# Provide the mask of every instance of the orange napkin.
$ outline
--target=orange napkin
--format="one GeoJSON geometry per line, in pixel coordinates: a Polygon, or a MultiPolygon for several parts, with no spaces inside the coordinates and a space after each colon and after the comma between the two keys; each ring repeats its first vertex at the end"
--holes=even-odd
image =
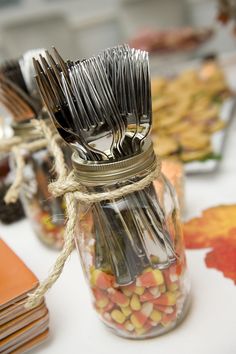
{"type": "Polygon", "coordinates": [[[35,289],[38,284],[38,279],[22,261],[7,245],[4,241],[0,239],[0,353],[4,354],[11,353],[23,353],[34,347],[45,340],[48,336],[49,315],[44,300],[35,308],[31,310],[27,310],[24,306],[27,299],[27,294],[35,289]]]}

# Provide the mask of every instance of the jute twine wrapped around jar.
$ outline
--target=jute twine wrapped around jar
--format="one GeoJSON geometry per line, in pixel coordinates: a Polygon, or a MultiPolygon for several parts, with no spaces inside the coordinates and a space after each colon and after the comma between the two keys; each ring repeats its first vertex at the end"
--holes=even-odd
{"type": "MultiPolygon", "coordinates": [[[[6,153],[7,152],[12,154],[16,167],[15,172],[15,177],[14,181],[7,192],[5,196],[4,200],[6,204],[15,203],[19,196],[20,190],[22,186],[24,176],[25,158],[24,159],[25,153],[32,153],[37,151],[43,148],[48,148],[48,139],[44,138],[40,127],[37,120],[32,120],[32,124],[39,130],[39,138],[36,140],[27,142],[24,138],[18,136],[14,136],[10,138],[0,140],[0,152],[6,153]]],[[[57,135],[49,130],[52,140],[52,147],[54,152],[56,148],[54,145],[57,139],[57,135]]]]}
{"type": "MultiPolygon", "coordinates": [[[[116,199],[129,194],[143,189],[149,185],[152,181],[160,176],[161,172],[161,161],[157,156],[155,170],[147,176],[131,185],[124,186],[115,190],[101,193],[90,193],[85,191],[75,178],[73,172],[68,173],[63,153],[57,142],[57,135],[53,134],[51,130],[43,120],[37,120],[33,122],[37,128],[43,132],[42,147],[47,147],[54,158],[55,162],[55,170],[59,179],[49,185],[49,190],[54,197],[64,196],[66,205],[66,217],[67,219],[64,236],[64,245],[62,250],[58,256],[54,265],[47,278],[40,283],[36,290],[32,293],[28,294],[28,299],[24,306],[28,309],[38,306],[46,292],[52,287],[62,272],[66,261],[74,248],[74,235],[77,216],[77,209],[76,207],[78,202],[92,203],[99,202],[109,199],[116,199]]],[[[6,195],[6,202],[13,201],[17,198],[17,192],[19,196],[19,190],[20,186],[23,181],[23,173],[21,173],[24,166],[23,158],[21,153],[23,148],[30,152],[34,150],[34,145],[25,146],[18,141],[16,146],[12,146],[11,150],[14,154],[18,170],[16,174],[16,179],[6,195]]]]}

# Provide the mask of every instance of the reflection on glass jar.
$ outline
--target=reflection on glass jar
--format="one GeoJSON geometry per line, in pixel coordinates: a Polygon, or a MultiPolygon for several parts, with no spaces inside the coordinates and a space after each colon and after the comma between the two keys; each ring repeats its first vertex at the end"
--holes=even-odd
{"type": "MultiPolygon", "coordinates": [[[[139,339],[156,336],[168,331],[177,325],[184,316],[188,308],[189,282],[187,278],[185,256],[179,214],[178,203],[172,186],[164,176],[160,177],[143,190],[134,192],[114,200],[107,200],[89,205],[83,204],[78,205],[78,218],[76,236],[76,242],[80,255],[84,271],[90,287],[94,306],[103,322],[114,332],[120,336],[139,339]]],[[[99,164],[83,164],[79,159],[74,157],[74,165],[77,169],[79,181],[91,192],[107,192],[123,186],[131,185],[150,173],[153,168],[154,157],[150,149],[139,156],[111,165],[102,163],[99,171],[99,164]]]]}
{"type": "MultiPolygon", "coordinates": [[[[25,151],[25,159],[26,165],[24,169],[24,180],[21,192],[21,198],[25,211],[26,215],[31,223],[36,234],[44,243],[53,248],[59,249],[62,248],[64,240],[64,228],[65,220],[64,216],[65,206],[62,198],[55,198],[49,193],[48,188],[49,183],[57,177],[53,169],[54,161],[47,148],[40,148],[34,152],[29,152],[25,151]]],[[[14,124],[13,128],[15,136],[19,136],[25,143],[36,142],[43,138],[42,134],[37,130],[30,120],[29,122],[14,124]]],[[[60,145],[64,153],[64,156],[70,168],[70,156],[71,154],[65,145],[60,140],[60,145]]],[[[55,130],[55,129],[47,118],[45,118],[46,124],[55,130]]]]}
{"type": "Polygon", "coordinates": [[[53,159],[50,157],[47,149],[43,149],[27,156],[27,164],[25,170],[24,184],[22,190],[21,197],[25,210],[26,214],[29,219],[36,234],[45,244],[54,248],[59,249],[63,247],[64,227],[64,211],[65,209],[62,198],[55,198],[51,196],[48,190],[48,185],[53,178],[53,159]]]}

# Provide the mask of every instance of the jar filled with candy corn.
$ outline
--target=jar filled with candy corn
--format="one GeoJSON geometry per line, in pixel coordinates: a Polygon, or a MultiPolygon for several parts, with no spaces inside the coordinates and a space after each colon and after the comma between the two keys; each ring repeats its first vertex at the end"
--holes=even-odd
{"type": "MultiPolygon", "coordinates": [[[[64,206],[62,198],[55,198],[51,196],[48,190],[48,185],[52,179],[56,177],[53,171],[53,160],[49,153],[47,148],[37,148],[36,146],[35,152],[25,150],[25,157],[26,165],[24,169],[24,180],[20,197],[23,204],[26,215],[29,219],[36,235],[47,245],[53,248],[59,249],[63,247],[64,225],[64,206]]],[[[30,121],[26,123],[20,123],[13,125],[13,128],[15,135],[21,137],[26,143],[40,141],[43,137],[32,124],[30,121]]]]}
{"type": "Polygon", "coordinates": [[[143,145],[141,153],[125,159],[112,162],[100,161],[84,161],[74,154],[72,159],[76,178],[89,193],[106,193],[105,199],[99,202],[89,203],[78,203],[78,213],[76,233],[76,241],[86,278],[90,287],[93,305],[103,323],[116,334],[124,337],[141,339],[160,335],[174,328],[183,318],[187,312],[189,301],[189,282],[187,277],[185,256],[179,214],[178,202],[170,182],[161,174],[143,189],[133,190],[133,186],[156,170],[156,158],[154,154],[152,145],[149,140],[143,145]],[[108,193],[126,186],[132,188],[130,193],[114,197],[108,193]]]}

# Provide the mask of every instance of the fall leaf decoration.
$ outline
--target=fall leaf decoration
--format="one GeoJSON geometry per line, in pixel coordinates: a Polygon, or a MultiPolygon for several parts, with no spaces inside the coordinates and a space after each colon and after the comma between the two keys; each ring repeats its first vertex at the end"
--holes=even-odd
{"type": "Polygon", "coordinates": [[[203,211],[202,216],[192,219],[184,224],[184,228],[185,242],[187,248],[204,248],[213,246],[214,242],[218,240],[227,239],[234,239],[236,245],[236,205],[221,205],[214,207],[210,208],[203,211]]]}
{"type": "Polygon", "coordinates": [[[224,273],[224,276],[233,280],[236,285],[236,205],[222,205],[206,209],[208,210],[203,211],[202,216],[192,219],[184,224],[184,235],[186,247],[187,249],[212,248],[206,255],[205,262],[208,268],[214,268],[224,273]]]}
{"type": "Polygon", "coordinates": [[[235,242],[231,242],[230,240],[223,240],[218,242],[210,252],[206,254],[205,262],[208,268],[214,268],[222,272],[224,276],[233,280],[236,286],[236,246],[235,242]]]}

